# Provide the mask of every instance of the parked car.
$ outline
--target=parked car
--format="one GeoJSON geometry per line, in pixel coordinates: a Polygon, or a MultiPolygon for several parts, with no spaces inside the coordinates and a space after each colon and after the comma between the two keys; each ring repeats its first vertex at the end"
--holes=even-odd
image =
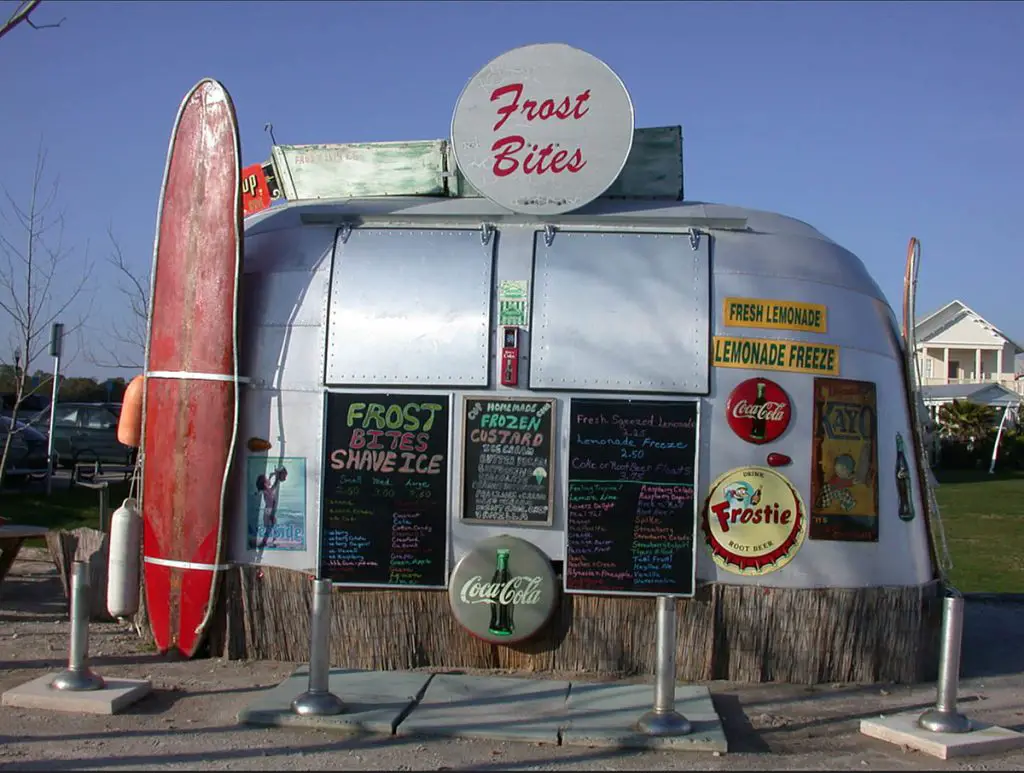
{"type": "MultiPolygon", "coordinates": [[[[45,474],[47,466],[47,436],[33,427],[21,421],[16,421],[16,429],[11,439],[6,468],[6,480],[22,480],[30,475],[45,474]]],[[[0,416],[0,454],[11,430],[12,421],[9,416],[0,416]]]]}
{"type": "MultiPolygon", "coordinates": [[[[90,464],[98,461],[102,465],[133,465],[136,450],[120,443],[117,439],[117,426],[121,405],[114,403],[100,403],[58,402],[54,413],[53,446],[58,458],[58,466],[72,468],[78,464],[90,464]]],[[[49,406],[34,417],[30,424],[39,429],[49,429],[49,406]]]]}

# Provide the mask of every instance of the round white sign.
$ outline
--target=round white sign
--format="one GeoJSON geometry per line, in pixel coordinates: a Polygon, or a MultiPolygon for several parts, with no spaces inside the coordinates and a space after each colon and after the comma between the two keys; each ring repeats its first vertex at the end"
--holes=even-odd
{"type": "Polygon", "coordinates": [[[473,635],[491,643],[508,644],[523,641],[535,635],[547,625],[557,605],[559,596],[557,579],[548,557],[537,547],[523,539],[504,534],[480,540],[456,565],[449,580],[449,600],[456,620],[473,635]]]}
{"type": "Polygon", "coordinates": [[[494,59],[472,78],[459,97],[452,120],[451,141],[457,163],[465,178],[487,198],[514,212],[538,215],[563,213],[580,208],[604,193],[622,171],[633,143],[634,117],[631,99],[621,80],[604,62],[587,53],[564,44],[551,43],[516,48],[494,59]]]}

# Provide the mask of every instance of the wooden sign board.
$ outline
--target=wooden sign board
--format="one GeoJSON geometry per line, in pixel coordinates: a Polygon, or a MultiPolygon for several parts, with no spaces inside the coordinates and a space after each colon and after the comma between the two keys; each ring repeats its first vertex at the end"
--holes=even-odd
{"type": "MultiPolygon", "coordinates": [[[[479,198],[481,194],[472,187],[458,169],[450,143],[444,140],[404,142],[302,145],[277,145],[272,150],[272,162],[282,194],[288,201],[389,196],[422,196],[479,198]]],[[[632,147],[622,172],[600,199],[637,199],[683,201],[682,129],[678,126],[635,129],[632,147]]]]}

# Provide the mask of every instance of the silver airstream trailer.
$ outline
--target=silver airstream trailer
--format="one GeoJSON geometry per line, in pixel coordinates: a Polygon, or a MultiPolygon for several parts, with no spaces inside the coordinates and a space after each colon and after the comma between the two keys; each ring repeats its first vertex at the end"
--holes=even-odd
{"type": "Polygon", "coordinates": [[[683,200],[679,127],[634,130],[628,94],[606,65],[568,46],[532,46],[501,56],[470,81],[456,110],[450,141],[364,145],[274,146],[273,170],[287,202],[246,218],[239,368],[245,377],[228,558],[232,564],[214,644],[230,656],[305,659],[311,575],[335,581],[332,664],[356,668],[483,668],[525,671],[640,673],[653,668],[655,595],[678,599],[678,675],[684,679],[816,681],[920,680],[931,667],[939,573],[929,525],[930,510],[896,317],[859,259],[809,225],[783,215],[683,200]],[[525,86],[514,79],[527,60],[535,77],[525,86]]]}

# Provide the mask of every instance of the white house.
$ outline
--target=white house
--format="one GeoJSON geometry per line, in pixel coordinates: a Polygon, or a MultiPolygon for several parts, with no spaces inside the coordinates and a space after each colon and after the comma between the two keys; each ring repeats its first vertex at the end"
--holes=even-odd
{"type": "MultiPolygon", "coordinates": [[[[998,384],[1019,395],[1024,395],[1024,379],[1016,372],[1015,359],[1024,349],[1005,334],[959,300],[954,300],[915,324],[917,360],[923,386],[998,384]]],[[[936,390],[950,401],[957,390],[936,390]]],[[[967,399],[968,393],[976,390],[964,390],[964,396],[957,395],[954,399],[967,399]]]]}

